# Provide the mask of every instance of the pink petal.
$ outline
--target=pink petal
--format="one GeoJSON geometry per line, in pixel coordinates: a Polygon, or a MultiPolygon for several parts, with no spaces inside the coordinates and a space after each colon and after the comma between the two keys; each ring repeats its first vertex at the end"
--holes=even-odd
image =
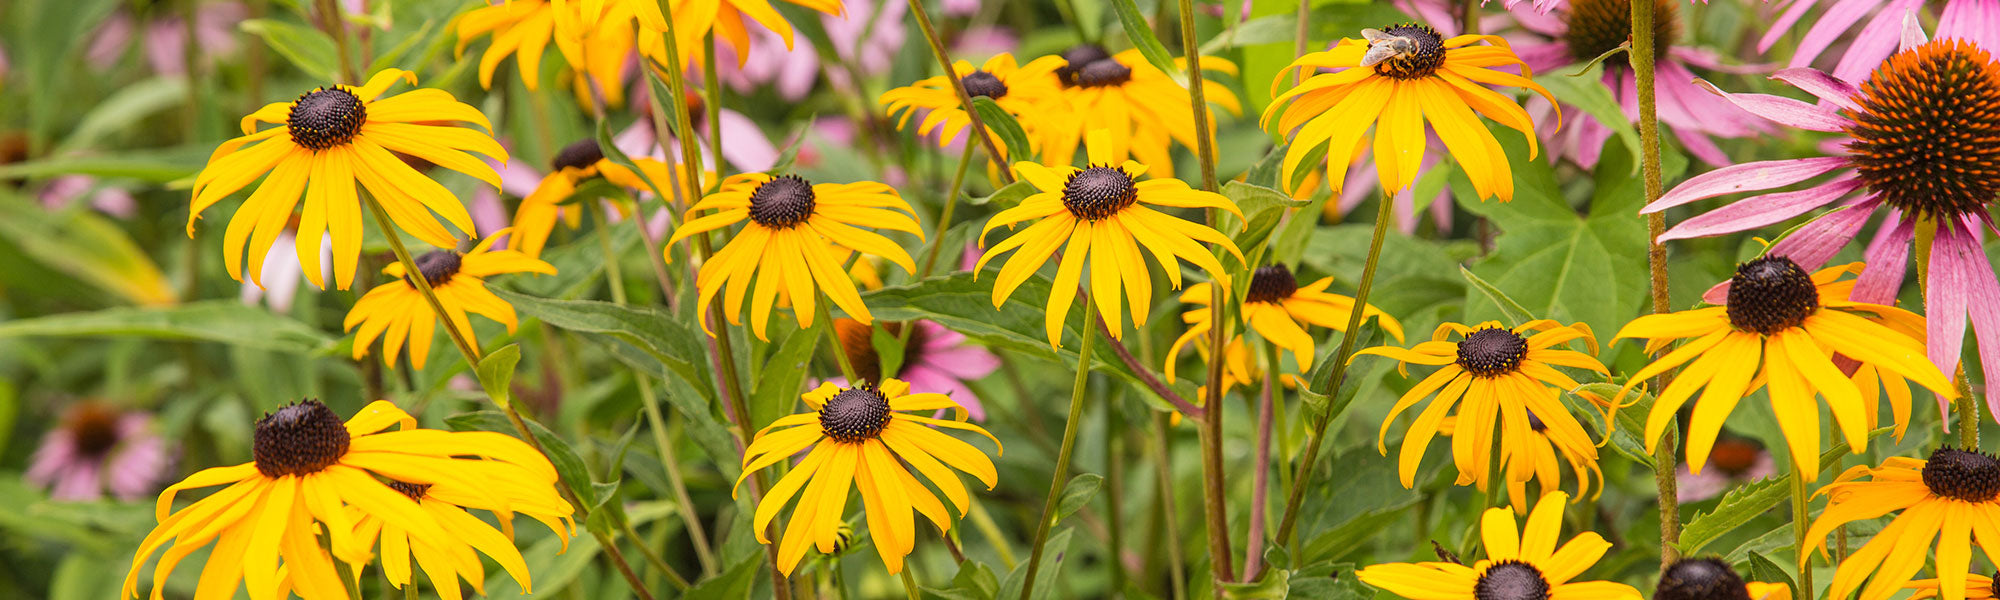
{"type": "Polygon", "coordinates": [[[24,475],[29,482],[38,486],[46,486],[54,482],[57,475],[76,460],[75,447],[73,436],[68,430],[58,428],[47,433],[32,456],[29,468],[24,475]]]}
{"type": "Polygon", "coordinates": [[[1881,11],[1857,34],[1833,72],[1834,76],[1851,81],[1863,81],[1889,56],[1896,51],[1899,39],[1900,22],[1891,16],[1921,9],[1922,0],[1896,0],[1881,11]]]}
{"type": "Polygon", "coordinates": [[[1826,132],[1840,132],[1852,125],[1852,121],[1830,110],[1798,100],[1772,95],[1749,93],[1731,93],[1723,91],[1704,81],[1699,81],[1700,85],[1750,113],[1778,123],[1798,128],[1826,132]]]}
{"type": "Polygon", "coordinates": [[[1777,188],[1797,183],[1848,165],[1846,157],[1833,156],[1744,163],[1708,172],[1685,181],[1651,204],[1640,210],[1642,214],[1652,213],[1699,200],[1728,194],[1777,188]]]}
{"type": "MultiPolygon", "coordinates": [[[[1928,357],[1945,374],[1955,374],[1963,348],[1968,308],[1977,305],[1985,316],[1975,316],[1974,326],[1981,331],[1981,342],[2000,333],[2000,322],[1993,321],[1991,307],[2000,300],[2000,291],[1975,234],[1966,230],[1964,222],[1940,222],[1932,247],[1925,312],[1928,319],[1927,337],[1928,357]],[[1985,327],[1979,327],[1982,320],[1987,322],[1985,327]]],[[[1981,350],[1986,368],[1993,369],[2000,355],[1987,351],[1994,346],[1982,343],[1981,350]]],[[[1940,398],[1940,409],[1944,408],[1944,400],[1940,398]]],[[[1989,395],[1989,407],[1995,402],[1989,395]]]]}
{"type": "Polygon", "coordinates": [[[2000,48],[2000,0],[1949,0],[1941,13],[1937,29],[1937,37],[1944,39],[1965,39],[1988,49],[2000,48]]]}
{"type": "MultiPolygon", "coordinates": [[[[1767,52],[1779,40],[1792,30],[1793,26],[1816,4],[1816,0],[1797,0],[1787,7],[1786,11],[1773,23],[1758,43],[1758,53],[1767,52]]],[[[1814,57],[1805,57],[1803,63],[1810,63],[1814,57]]]]}
{"type": "Polygon", "coordinates": [[[1820,16],[1819,20],[1811,27],[1799,43],[1789,67],[1807,67],[1833,42],[1853,29],[1854,24],[1884,4],[1885,0],[1839,0],[1836,4],[1820,16]]]}
{"type": "Polygon", "coordinates": [[[100,468],[97,463],[88,461],[75,462],[60,475],[50,493],[51,499],[62,501],[89,501],[99,499],[103,493],[99,472],[100,468]]]}
{"type": "Polygon", "coordinates": [[[747,172],[759,172],[768,170],[774,166],[779,155],[778,151],[756,124],[742,114],[732,110],[724,109],[719,112],[718,119],[722,128],[723,147],[721,152],[727,160],[739,170],[747,172]]]}
{"type": "Polygon", "coordinates": [[[1859,94],[1859,90],[1848,82],[1812,68],[1787,68],[1771,74],[1770,79],[1784,82],[1809,93],[1823,100],[1849,110],[1861,110],[1853,98],[1859,94]]]}
{"type": "Polygon", "coordinates": [[[1724,165],[1730,162],[1728,156],[1705,135],[1697,129],[1675,127],[1670,130],[1688,153],[1706,164],[1713,165],[1724,165]]]}
{"type": "MultiPolygon", "coordinates": [[[[1992,265],[1981,251],[1974,216],[1967,215],[1961,223],[1967,228],[1959,234],[1974,252],[1959,268],[1963,269],[1959,276],[1971,284],[1967,304],[1981,308],[1971,311],[1971,318],[1976,334],[1983,373],[2000,373],[2000,310],[1993,309],[2000,301],[2000,280],[1996,280],[1992,265]]],[[[1991,386],[1989,382],[1986,397],[1990,411],[2000,403],[1990,392],[1991,386]]],[[[1988,382],[1992,381],[1992,375],[1987,375],[1988,382]]],[[[1947,229],[1941,225],[1940,231],[1947,229]]]]}
{"type": "Polygon", "coordinates": [[[1923,45],[1929,41],[1921,26],[1916,10],[1912,9],[1905,12],[1902,21],[1903,27],[1901,33],[1900,50],[1909,50],[1923,45]]]}
{"type": "Polygon", "coordinates": [[[1660,236],[1659,241],[1711,236],[1742,231],[1774,224],[1799,216],[1843,197],[1865,185],[1855,175],[1850,173],[1815,187],[1796,191],[1770,194],[1744,199],[1682,222],[1660,236]]]}
{"type": "Polygon", "coordinates": [[[1858,276],[1856,285],[1850,297],[1854,301],[1888,305],[1894,305],[1907,273],[1911,241],[1914,235],[1914,222],[1901,220],[1891,215],[1886,221],[1883,232],[1865,253],[1866,269],[1858,276]]]}
{"type": "Polygon", "coordinates": [[[1841,248],[1848,244],[1872,215],[1875,208],[1881,204],[1880,199],[1870,196],[1859,199],[1840,209],[1826,213],[1802,226],[1795,232],[1771,247],[1766,254],[1788,257],[1809,271],[1818,269],[1841,248]]]}

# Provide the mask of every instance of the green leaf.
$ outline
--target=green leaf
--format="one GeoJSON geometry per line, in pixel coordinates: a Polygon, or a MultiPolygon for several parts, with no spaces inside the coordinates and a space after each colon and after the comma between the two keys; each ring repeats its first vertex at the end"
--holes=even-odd
{"type": "MultiPolygon", "coordinates": [[[[972,104],[986,129],[1004,146],[1009,161],[1033,161],[1033,150],[1030,146],[1026,134],[1018,121],[990,98],[985,96],[972,97],[972,104]]],[[[968,135],[977,134],[968,130],[968,135]]],[[[968,138],[967,143],[973,143],[968,138]]]]}
{"type": "MultiPolygon", "coordinates": [[[[870,326],[870,344],[877,356],[878,373],[892,374],[901,373],[906,353],[900,331],[892,334],[887,327],[876,327],[870,326]]],[[[844,352],[844,348],[836,348],[834,352],[844,352]]],[[[865,379],[867,374],[857,374],[865,379]]]]}
{"type": "MultiPolygon", "coordinates": [[[[1726,493],[1713,510],[1695,516],[1682,531],[1682,538],[1676,546],[1685,555],[1693,555],[1700,551],[1703,547],[1751,520],[1771,510],[1790,496],[1789,477],[1799,476],[1795,473],[1789,476],[1769,478],[1735,488],[1726,493]]],[[[1822,472],[1832,470],[1849,451],[1846,441],[1839,441],[1821,454],[1822,472]]],[[[1892,426],[1869,431],[1868,438],[1873,438],[1893,430],[1892,426]]]]}
{"type": "Polygon", "coordinates": [[[1019,179],[1003,187],[984,197],[969,197],[965,202],[970,205],[982,205],[994,203],[1003,208],[1014,206],[1039,191],[1033,184],[1024,179],[1019,179]]]}
{"type": "MultiPolygon", "coordinates": [[[[1044,600],[1050,596],[1062,566],[1066,561],[1073,529],[1065,528],[1050,535],[1044,547],[1044,559],[1031,588],[1030,600],[1044,600]]],[[[997,598],[1006,599],[1021,598],[1026,578],[1027,561],[1024,560],[1013,569],[1003,581],[997,598]]]]}
{"type": "Polygon", "coordinates": [[[1059,523],[1064,519],[1081,509],[1091,500],[1102,485],[1104,478],[1100,475],[1093,473],[1081,473],[1071,478],[1060,497],[1054,517],[1054,523],[1059,523]]]}
{"type": "Polygon", "coordinates": [[[260,37],[275,51],[296,67],[314,79],[333,81],[340,79],[339,56],[335,42],[326,34],[318,29],[271,19],[255,19],[242,22],[239,26],[243,31],[260,37]]]}
{"type": "Polygon", "coordinates": [[[162,184],[184,181],[187,187],[192,185],[192,179],[202,168],[213,147],[183,146],[159,151],[127,151],[114,156],[65,155],[17,163],[0,165],[0,179],[38,178],[69,174],[87,175],[93,177],[133,179],[149,183],[162,184]]]}
{"type": "MultiPolygon", "coordinates": [[[[1629,156],[1638,156],[1641,148],[1641,142],[1636,131],[1608,89],[1602,83],[1601,68],[1590,68],[1580,74],[1536,77],[1535,82],[1541,84],[1563,103],[1581,110],[1601,124],[1610,128],[1624,146],[1629,156]]],[[[1638,175],[1639,163],[1633,160],[1629,175],[1638,175]]],[[[1579,116],[1566,114],[1565,119],[1574,124],[1579,116]]]]}
{"type": "MultiPolygon", "coordinates": [[[[1246,255],[1252,254],[1264,244],[1290,209],[1307,205],[1309,201],[1297,200],[1272,188],[1230,180],[1222,187],[1221,194],[1233,201],[1248,219],[1247,227],[1235,233],[1233,241],[1246,255]]],[[[1224,232],[1235,228],[1225,226],[1224,232]]],[[[1233,215],[1226,220],[1234,221],[1233,215]]]]}
{"type": "Polygon", "coordinates": [[[92,312],[66,313],[0,322],[0,339],[16,337],[131,337],[218,342],[250,348],[304,354],[330,349],[336,341],[310,325],[232,300],[207,301],[159,308],[113,308],[92,312]]]}
{"type": "Polygon", "coordinates": [[[17,419],[20,407],[18,391],[12,383],[0,379],[0,452],[4,452],[10,440],[14,425],[17,419]]]}
{"type": "Polygon", "coordinates": [[[1536,319],[1527,309],[1490,283],[1474,274],[1469,270],[1461,266],[1460,271],[1461,276],[1476,290],[1482,293],[1501,309],[1502,314],[1506,316],[1506,322],[1511,326],[1516,326],[1527,323],[1536,319]]]}
{"type": "Polygon", "coordinates": [[[717,575],[701,581],[690,587],[682,597],[689,598],[739,599],[749,598],[766,555],[760,553],[747,556],[717,575]]]}
{"type": "Polygon", "coordinates": [[[1132,43],[1153,66],[1178,80],[1181,74],[1174,63],[1174,58],[1165,48],[1156,36],[1150,24],[1134,5],[1133,0],[1112,0],[1111,4],[1132,43]]]}
{"type": "Polygon", "coordinates": [[[751,430],[755,431],[775,420],[790,413],[797,402],[806,375],[810,370],[809,363],[822,336],[817,324],[813,329],[791,331],[759,370],[750,395],[751,430]]]}
{"type": "MultiPolygon", "coordinates": [[[[417,31],[405,34],[398,34],[403,36],[401,40],[393,46],[379,54],[368,66],[368,73],[373,73],[402,64],[401,58],[410,50],[427,37],[436,23],[436,20],[426,20],[417,31]]],[[[381,3],[382,10],[388,10],[393,3],[381,3]]],[[[443,38],[448,36],[438,36],[443,38]]]]}
{"type": "Polygon", "coordinates": [[[1748,580],[1769,583],[1781,583],[1791,590],[1798,590],[1797,583],[1790,574],[1777,563],[1763,553],[1751,552],[1748,557],[1747,566],[1748,580]]]}
{"type": "Polygon", "coordinates": [[[1263,578],[1258,581],[1249,583],[1221,583],[1220,597],[1231,600],[1282,600],[1290,597],[1290,571],[1275,568],[1268,571],[1263,578]]]}
{"type": "Polygon", "coordinates": [[[646,174],[646,170],[639,167],[630,157],[617,147],[606,120],[598,119],[595,128],[595,140],[605,158],[618,165],[626,168],[639,177],[656,197],[664,199],[673,197],[661,184],[670,182],[655,182],[646,174]]]}
{"type": "Polygon", "coordinates": [[[949,587],[941,588],[922,587],[925,597],[941,600],[994,600],[1000,584],[997,576],[989,565],[969,559],[959,564],[959,569],[950,582],[949,587]]]}
{"type": "Polygon", "coordinates": [[[177,293],[145,251],[113,221],[86,209],[49,211],[13,195],[0,195],[0,239],[12,243],[41,264],[95,286],[133,304],[157,306],[176,302],[177,293]]]}
{"type": "Polygon", "coordinates": [[[481,359],[475,370],[478,380],[490,399],[504,409],[511,404],[511,382],[521,355],[517,344],[509,344],[488,354],[481,359]]]}
{"type": "MultiPolygon", "coordinates": [[[[582,535],[568,541],[567,552],[563,546],[564,539],[551,534],[530,545],[522,554],[531,574],[536,597],[563,597],[562,593],[578,580],[602,550],[595,536],[582,535]]],[[[509,577],[493,577],[486,591],[493,598],[521,598],[524,593],[519,583],[509,577]]]]}

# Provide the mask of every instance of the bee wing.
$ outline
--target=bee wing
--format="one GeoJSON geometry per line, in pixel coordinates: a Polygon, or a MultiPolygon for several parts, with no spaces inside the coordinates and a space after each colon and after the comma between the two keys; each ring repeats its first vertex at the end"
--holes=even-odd
{"type": "Polygon", "coordinates": [[[1360,62],[1361,67],[1372,67],[1378,64],[1396,56],[1401,53],[1393,43],[1378,43],[1371,46],[1365,53],[1360,62]]]}
{"type": "Polygon", "coordinates": [[[1380,30],[1370,28],[1366,28],[1361,31],[1363,38],[1372,44],[1386,41],[1390,39],[1394,39],[1394,37],[1380,30]]]}

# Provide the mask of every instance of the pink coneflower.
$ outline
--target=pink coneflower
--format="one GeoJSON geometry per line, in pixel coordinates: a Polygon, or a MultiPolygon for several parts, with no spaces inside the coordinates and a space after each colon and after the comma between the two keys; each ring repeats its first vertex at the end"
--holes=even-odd
{"type": "Polygon", "coordinates": [[[87,197],[92,208],[105,214],[122,219],[132,218],[137,212],[136,202],[130,193],[123,188],[107,185],[100,186],[96,179],[82,175],[65,175],[50,180],[39,193],[38,198],[45,209],[58,210],[66,208],[78,200],[87,197]]]}
{"type": "Polygon", "coordinates": [[[771,85],[782,99],[795,102],[804,98],[817,83],[820,66],[818,54],[810,45],[801,44],[788,48],[779,34],[761,28],[754,28],[749,34],[753,41],[746,57],[737,57],[733,48],[725,44],[718,46],[717,73],[719,80],[739,93],[748,94],[765,85],[771,85]]]}
{"type": "MultiPolygon", "coordinates": [[[[882,365],[873,345],[874,326],[843,318],[833,322],[841,344],[841,351],[846,353],[858,376],[869,382],[878,382],[887,376],[908,382],[914,391],[946,394],[966,409],[973,421],[984,421],[986,414],[980,401],[964,382],[984,378],[998,368],[1000,359],[982,347],[968,344],[962,334],[928,321],[915,321],[916,329],[910,333],[901,365],[895,374],[882,374],[882,365]]],[[[885,333],[895,337],[901,334],[902,323],[882,322],[885,333]]],[[[830,379],[835,385],[846,386],[845,378],[830,379]]]]}
{"type": "MultiPolygon", "coordinates": [[[[1725,165],[1730,161],[1709,137],[1735,138],[1768,131],[1770,127],[1752,115],[1695,87],[1693,67],[1712,70],[1727,69],[1711,52],[1675,43],[1681,34],[1677,0],[1654,0],[1656,9],[1655,31],[1658,117],[1690,154],[1708,164],[1725,165]]],[[[1552,4],[1558,9],[1546,15],[1524,9],[1513,13],[1523,28],[1540,37],[1531,41],[1516,41],[1514,48],[1528,66],[1540,73],[1568,73],[1629,40],[1631,0],[1571,0],[1552,4]]],[[[1556,119],[1545,118],[1551,111],[1546,101],[1531,97],[1527,105],[1553,158],[1567,157],[1585,168],[1593,168],[1613,130],[1587,113],[1565,106],[1569,120],[1558,132],[1556,119]]],[[[1611,91],[1629,122],[1638,120],[1637,79],[1624,53],[1603,60],[1601,81],[1611,91]]]]}
{"type": "Polygon", "coordinates": [[[107,488],[113,497],[123,501],[136,501],[150,496],[165,473],[169,458],[163,441],[152,432],[152,415],[137,411],[125,411],[99,402],[83,402],[70,407],[59,426],[46,434],[32,458],[25,479],[32,484],[50,488],[50,498],[66,501],[88,501],[102,498],[107,488]]]}
{"type": "MultiPolygon", "coordinates": [[[[142,54],[155,74],[166,76],[180,76],[185,72],[184,52],[187,45],[187,28],[179,15],[168,11],[155,9],[148,18],[137,18],[128,10],[119,10],[106,19],[97,31],[85,53],[86,59],[98,69],[108,68],[122,57],[136,36],[142,41],[142,54]]],[[[197,51],[202,58],[233,55],[237,45],[234,27],[245,18],[246,8],[238,2],[213,2],[204,4],[196,11],[194,31],[197,51]]],[[[155,5],[162,8],[170,5],[155,5]]]]}
{"type": "MultiPolygon", "coordinates": [[[[720,108],[717,118],[723,142],[721,156],[735,172],[759,172],[771,169],[776,163],[779,152],[762,130],[749,117],[728,108],[720,108]]],[[[616,136],[614,143],[630,156],[657,156],[656,139],[650,114],[650,90],[642,83],[632,92],[638,106],[645,107],[640,118],[616,136]]],[[[705,168],[713,165],[707,146],[711,133],[711,124],[707,122],[706,104],[691,88],[690,95],[683,100],[688,103],[691,124],[699,136],[696,141],[705,154],[702,158],[705,168]]],[[[669,142],[670,149],[679,157],[679,144],[669,142]]],[[[673,119],[669,117],[667,126],[672,127],[673,119]]]]}
{"type": "MultiPolygon", "coordinates": [[[[1962,40],[1927,41],[1910,12],[1899,50],[1858,89],[1847,81],[1807,68],[1781,70],[1772,76],[1824,100],[1822,106],[1772,95],[1716,93],[1741,107],[1779,124],[1802,129],[1845,134],[1844,151],[1828,156],[1747,163],[1720,169],[1689,179],[1643,210],[1650,213],[1724,194],[1771,191],[1832,173],[1832,177],[1805,189],[1755,195],[1679,223],[1660,240],[1720,235],[1773,225],[1846,198],[1840,207],[1814,218],[1768,249],[1767,254],[1787,257],[1808,270],[1817,269],[1852,240],[1877,211],[1890,213],[1882,226],[1890,236],[1866,250],[1865,264],[1851,297],[1860,302],[1893,304],[1908,269],[1910,243],[1920,220],[1936,223],[1925,297],[1928,356],[1945,374],[1956,373],[1969,312],[1986,373],[2000,373],[2000,285],[1980,246],[1981,228],[1995,228],[1987,208],[2000,196],[2000,64],[1986,51],[1962,40]]],[[[1720,304],[1726,288],[1709,290],[1709,301],[1720,304]]],[[[1989,407],[2000,408],[2000,398],[1988,397],[1989,407]]]]}
{"type": "Polygon", "coordinates": [[[1724,432],[1716,441],[1709,456],[1709,465],[1700,473],[1692,473],[1685,462],[1677,467],[1677,498],[1684,503],[1697,502],[1718,496],[1735,486],[1771,477],[1777,473],[1772,457],[1762,444],[1753,439],[1732,435],[1724,432]]]}
{"type": "MultiPolygon", "coordinates": [[[[1899,47],[1902,15],[1924,8],[1925,0],[1839,0],[1824,12],[1797,44],[1789,66],[1795,68],[1808,67],[1825,51],[1862,21],[1866,22],[1852,39],[1832,72],[1835,77],[1850,82],[1860,82],[1899,47]]],[[[2000,0],[1945,0],[1936,33],[1939,39],[1966,39],[1989,49],[2000,48],[2000,0]]],[[[1758,52],[1767,52],[1799,23],[1808,11],[1822,0],[1782,0],[1786,8],[1759,42],[1758,52]]]]}

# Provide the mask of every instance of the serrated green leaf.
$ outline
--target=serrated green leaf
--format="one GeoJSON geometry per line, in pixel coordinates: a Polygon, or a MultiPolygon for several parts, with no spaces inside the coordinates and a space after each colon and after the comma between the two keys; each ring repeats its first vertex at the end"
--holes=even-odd
{"type": "Polygon", "coordinates": [[[1784,584],[1788,590],[1797,590],[1798,586],[1791,574],[1781,567],[1778,563],[1762,553],[1756,552],[1750,552],[1747,562],[1747,573],[1749,581],[1784,584]]]}
{"type": "MultiPolygon", "coordinates": [[[[1795,473],[1789,476],[1769,478],[1735,488],[1726,494],[1712,511],[1700,514],[1689,520],[1676,547],[1685,555],[1692,555],[1700,551],[1703,547],[1752,519],[1770,510],[1790,496],[1789,477],[1799,476],[1795,473]]],[[[1839,441],[1821,454],[1822,471],[1830,470],[1838,466],[1840,459],[1850,451],[1846,441],[1839,441]]],[[[1894,430],[1891,426],[1870,431],[1867,437],[1872,438],[1894,430]]]]}
{"type": "Polygon", "coordinates": [[[504,409],[511,404],[511,382],[520,357],[519,347],[515,344],[509,344],[488,354],[481,359],[475,370],[478,380],[490,399],[504,409]]]}

